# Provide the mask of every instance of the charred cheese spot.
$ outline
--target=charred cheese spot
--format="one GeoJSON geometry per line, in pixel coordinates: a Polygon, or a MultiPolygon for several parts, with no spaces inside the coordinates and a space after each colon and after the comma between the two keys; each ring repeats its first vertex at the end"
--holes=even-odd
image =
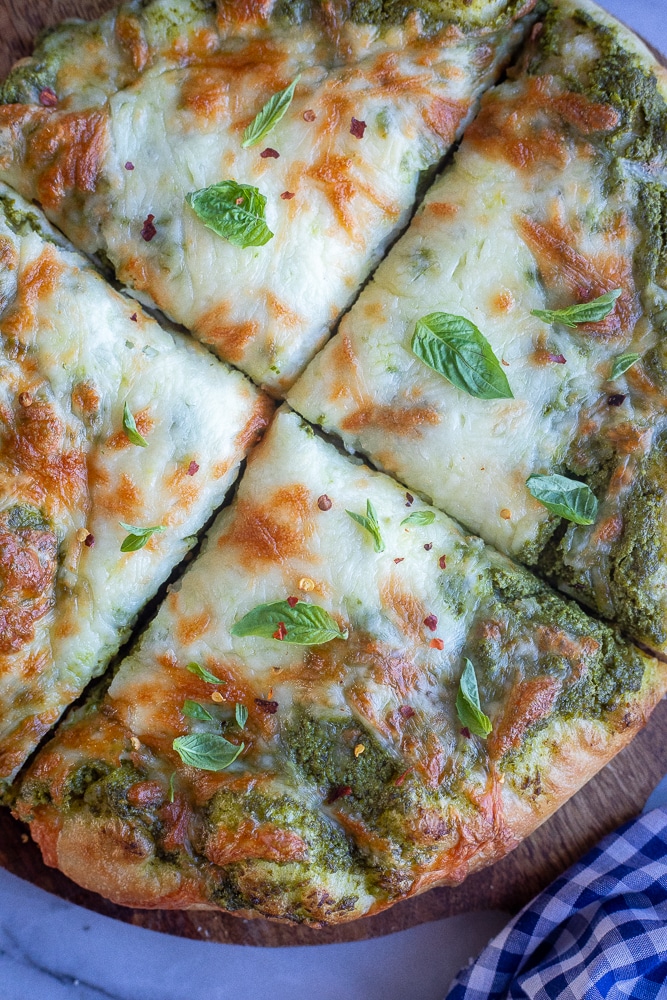
{"type": "Polygon", "coordinates": [[[294,485],[280,488],[263,501],[239,498],[233,529],[221,537],[218,543],[220,547],[233,546],[238,550],[240,560],[245,567],[255,567],[259,569],[265,564],[286,565],[290,560],[306,556],[309,552],[308,541],[313,532],[312,506],[314,499],[303,485],[296,483],[294,485]]]}
{"type": "Polygon", "coordinates": [[[429,106],[422,111],[423,118],[429,127],[447,144],[452,142],[461,123],[467,112],[468,108],[465,103],[458,101],[449,101],[437,97],[429,106]]]}
{"type": "Polygon", "coordinates": [[[145,68],[149,60],[149,47],[140,20],[129,12],[120,9],[117,16],[115,29],[116,37],[121,48],[127,55],[131,61],[134,70],[139,73],[145,68]]]}
{"type": "Polygon", "coordinates": [[[489,752],[494,758],[500,758],[509,751],[520,746],[528,729],[537,722],[551,714],[560,689],[560,684],[556,678],[546,676],[518,682],[512,689],[500,720],[494,722],[494,728],[487,741],[489,752]]]}
{"type": "Polygon", "coordinates": [[[55,603],[55,580],[57,568],[57,541],[51,529],[11,528],[13,516],[21,508],[16,508],[0,518],[0,653],[16,652],[34,639],[35,624],[51,610],[55,603]]]}
{"type": "Polygon", "coordinates": [[[97,413],[100,405],[100,395],[97,387],[94,382],[87,380],[75,384],[72,390],[72,406],[75,412],[84,417],[89,417],[97,413]]]}
{"type": "Polygon", "coordinates": [[[281,829],[269,823],[259,823],[247,818],[234,830],[219,828],[208,838],[204,850],[207,857],[216,865],[226,865],[247,859],[256,858],[283,863],[291,861],[308,860],[308,849],[302,838],[292,831],[281,829]]]}
{"type": "Polygon", "coordinates": [[[26,166],[37,178],[36,190],[40,201],[46,209],[58,210],[66,197],[75,194],[91,193],[95,191],[107,142],[108,121],[106,111],[96,110],[52,114],[37,111],[33,113],[32,130],[29,134],[26,153],[26,166]]]}
{"type": "Polygon", "coordinates": [[[221,304],[197,320],[197,330],[202,339],[213,346],[219,354],[233,363],[242,361],[245,351],[259,333],[259,324],[253,320],[247,320],[236,323],[230,322],[228,305],[221,304]]]}
{"type": "Polygon", "coordinates": [[[39,305],[55,291],[64,273],[64,268],[54,248],[46,246],[37,258],[22,269],[20,274],[18,295],[10,310],[1,318],[0,328],[5,335],[19,337],[32,331],[37,322],[36,317],[39,305]]]}

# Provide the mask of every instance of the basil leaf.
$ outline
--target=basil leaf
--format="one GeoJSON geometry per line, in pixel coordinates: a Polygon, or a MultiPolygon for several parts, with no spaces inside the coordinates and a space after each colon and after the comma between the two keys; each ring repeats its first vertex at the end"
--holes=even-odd
{"type": "Polygon", "coordinates": [[[379,553],[385,551],[385,545],[381,533],[375,509],[370,500],[367,500],[367,509],[366,516],[357,514],[347,509],[346,512],[352,519],[370,533],[373,538],[375,551],[379,553]]]}
{"type": "Polygon", "coordinates": [[[300,73],[288,87],[272,96],[244,131],[242,145],[245,148],[255,145],[263,139],[279,122],[283,117],[291,104],[297,84],[300,79],[300,73]]]}
{"type": "Polygon", "coordinates": [[[582,303],[558,310],[532,310],[531,314],[549,324],[558,322],[570,328],[576,328],[576,324],[598,322],[604,319],[613,311],[616,300],[621,296],[623,290],[619,288],[606,293],[589,302],[582,303]]]}
{"type": "Polygon", "coordinates": [[[322,644],[338,638],[347,640],[348,634],[347,629],[341,631],[336,622],[324,609],[316,605],[299,601],[292,607],[286,600],[272,603],[260,605],[249,612],[231,628],[231,634],[236,637],[255,636],[269,639],[278,637],[274,634],[284,629],[283,642],[304,645],[322,644]]]}
{"type": "Polygon", "coordinates": [[[470,730],[470,732],[482,738],[486,738],[492,732],[492,725],[490,719],[481,709],[477,681],[474,667],[470,660],[466,658],[464,670],[461,677],[456,700],[456,710],[462,724],[470,730]]]}
{"type": "Polygon", "coordinates": [[[187,717],[202,721],[215,721],[213,716],[199,703],[191,700],[186,699],[183,704],[182,713],[187,717]]]}
{"type": "Polygon", "coordinates": [[[124,528],[128,533],[127,537],[123,541],[120,548],[121,552],[131,552],[136,551],[144,547],[149,539],[153,534],[161,532],[165,530],[164,526],[139,527],[130,525],[123,522],[119,522],[120,526],[124,528]]]}
{"type": "Polygon", "coordinates": [[[475,325],[464,317],[441,312],[435,312],[418,319],[411,343],[412,352],[425,364],[444,377],[457,388],[477,398],[486,399],[514,398],[506,376],[486,339],[475,325]]]}
{"type": "Polygon", "coordinates": [[[412,513],[405,518],[400,522],[401,526],[406,525],[426,526],[432,524],[435,519],[435,515],[432,511],[424,510],[420,510],[412,513]]]}
{"type": "Polygon", "coordinates": [[[236,702],[235,709],[235,717],[238,727],[244,730],[248,717],[248,710],[246,706],[236,702]]]}
{"type": "Polygon", "coordinates": [[[627,371],[640,359],[641,355],[637,353],[627,353],[616,357],[613,362],[612,368],[609,380],[612,381],[619,377],[627,371]]]}
{"type": "Polygon", "coordinates": [[[597,512],[598,502],[590,488],[585,484],[558,474],[548,475],[534,474],[527,479],[526,485],[531,495],[550,511],[568,520],[581,525],[588,525],[594,523],[597,512]]]}
{"type": "Polygon", "coordinates": [[[123,413],[123,428],[128,439],[131,443],[141,447],[147,447],[148,443],[144,437],[137,430],[135,419],[128,406],[125,401],[123,413]]]}
{"type": "Polygon", "coordinates": [[[221,680],[210,672],[195,662],[187,664],[186,669],[197,676],[202,680],[208,683],[215,684],[225,684],[226,682],[221,680]]]}
{"type": "Polygon", "coordinates": [[[203,770],[212,771],[221,771],[233,763],[244,749],[244,744],[237,745],[230,742],[220,735],[212,733],[195,733],[175,738],[172,747],[179,755],[184,764],[203,770]]]}
{"type": "Polygon", "coordinates": [[[227,180],[188,194],[187,201],[193,210],[207,227],[234,245],[243,248],[265,245],[274,235],[266,225],[265,216],[266,199],[256,187],[227,180]]]}

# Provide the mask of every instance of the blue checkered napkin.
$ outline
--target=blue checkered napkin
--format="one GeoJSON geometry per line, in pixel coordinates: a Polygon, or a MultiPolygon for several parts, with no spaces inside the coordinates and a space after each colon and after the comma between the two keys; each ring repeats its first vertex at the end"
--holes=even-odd
{"type": "Polygon", "coordinates": [[[667,999],[667,805],[639,817],[605,839],[524,908],[469,966],[458,974],[445,1000],[602,1000],[646,1000],[667,999]]]}

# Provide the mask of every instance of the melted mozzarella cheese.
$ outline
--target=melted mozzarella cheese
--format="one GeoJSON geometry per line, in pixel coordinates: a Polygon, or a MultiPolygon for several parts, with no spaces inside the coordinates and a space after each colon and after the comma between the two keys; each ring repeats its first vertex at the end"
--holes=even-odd
{"type": "Polygon", "coordinates": [[[24,224],[24,236],[15,232],[17,214],[34,211],[2,187],[9,215],[0,217],[0,247],[4,266],[0,288],[0,512],[6,545],[18,545],[20,563],[12,564],[10,547],[0,569],[0,579],[9,574],[0,593],[0,617],[6,632],[0,639],[0,776],[10,777],[58,715],[107,664],[133,625],[137,614],[192,545],[196,533],[223,500],[255,431],[267,421],[269,403],[243,376],[226,368],[183,336],[161,328],[132,301],[115,293],[76,251],[53,244],[24,224]],[[36,568],[51,543],[58,548],[43,607],[25,610],[36,568]],[[119,549],[127,533],[119,521],[140,527],[164,526],[141,550],[123,555],[119,549]],[[149,444],[144,448],[130,443],[122,427],[125,402],[149,444]],[[21,625],[21,607],[31,620],[21,625]]]}
{"type": "MultiPolygon", "coordinates": [[[[346,21],[336,41],[317,23],[300,25],[298,32],[278,21],[247,26],[224,20],[215,32],[207,15],[194,36],[184,13],[177,52],[145,42],[148,55],[136,79],[100,101],[95,90],[86,106],[73,86],[71,63],[91,63],[89,28],[73,38],[59,65],[64,89],[62,108],[46,115],[41,108],[4,109],[0,174],[27,196],[36,196],[72,240],[89,252],[102,250],[120,278],[143,302],[154,303],[228,360],[277,393],[289,386],[323,342],[397,232],[406,224],[422,172],[436,165],[472,116],[479,94],[490,84],[522,35],[523,25],[505,25],[501,32],[462,31],[449,23],[430,35],[413,22],[384,31],[346,21]],[[185,202],[187,194],[226,179],[256,186],[267,199],[266,221],[274,237],[263,247],[235,247],[207,228],[185,202]],[[301,74],[293,103],[279,125],[256,147],[241,148],[243,130],[271,96],[301,74]],[[65,178],[41,152],[43,139],[55,129],[61,158],[73,166],[73,179],[65,178]],[[140,234],[150,214],[157,234],[147,242],[140,234]],[[27,157],[16,142],[16,127],[25,129],[27,157]],[[362,136],[351,133],[353,117],[362,123],[362,136]],[[260,156],[267,146],[280,156],[260,156]]],[[[117,43],[108,17],[101,23],[113,50],[117,43]]],[[[490,21],[498,15],[498,3],[487,5],[490,21]]]]}

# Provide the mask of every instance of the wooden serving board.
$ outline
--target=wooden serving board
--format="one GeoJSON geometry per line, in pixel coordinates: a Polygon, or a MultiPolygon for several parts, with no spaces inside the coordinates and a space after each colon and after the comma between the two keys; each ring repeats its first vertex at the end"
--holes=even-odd
{"type": "MultiPolygon", "coordinates": [[[[639,812],[653,788],[667,771],[667,699],[658,706],[648,726],[629,746],[526,841],[500,863],[473,876],[457,888],[434,889],[417,898],[400,903],[384,913],[335,928],[319,930],[271,923],[264,920],[243,920],[227,914],[204,911],[154,911],[123,908],[77,886],[58,871],[44,866],[38,847],[27,837],[26,828],[13,819],[6,809],[0,809],[0,866],[56,895],[103,914],[136,925],[189,938],[248,945],[277,946],[333,943],[371,938],[456,914],[486,909],[502,909],[515,912],[603,836],[639,812]]],[[[114,5],[117,0],[0,0],[0,78],[4,77],[15,60],[30,53],[37,32],[68,17],[94,18],[114,5]]],[[[667,60],[655,53],[665,66],[667,60]]]]}

